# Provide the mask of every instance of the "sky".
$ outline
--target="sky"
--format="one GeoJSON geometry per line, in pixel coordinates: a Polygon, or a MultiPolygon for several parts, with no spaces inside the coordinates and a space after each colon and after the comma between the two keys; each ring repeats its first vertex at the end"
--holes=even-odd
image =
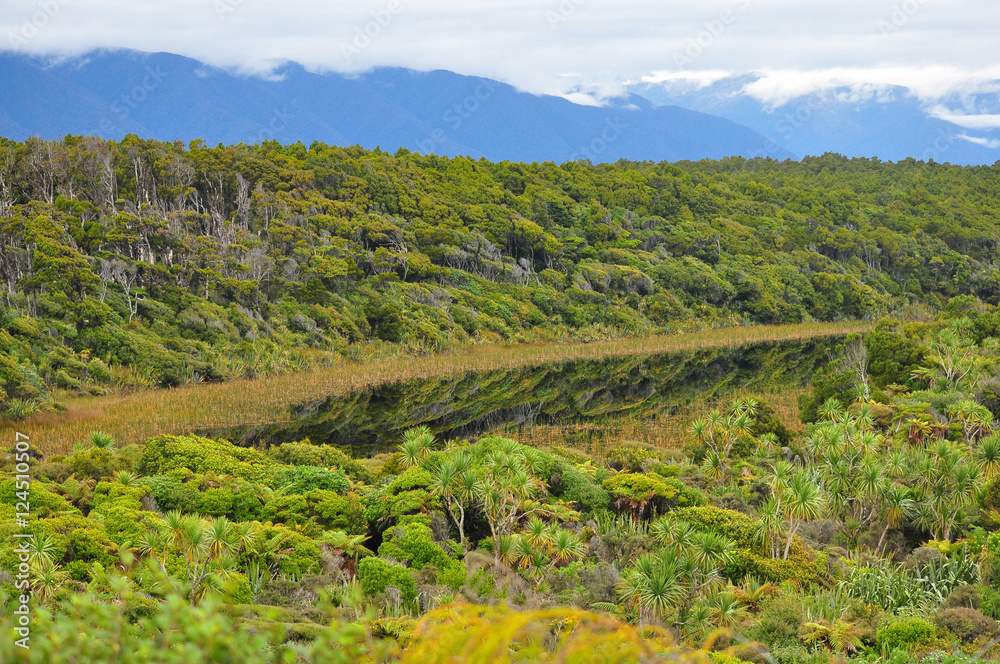
{"type": "MultiPolygon", "coordinates": [[[[746,90],[761,101],[775,104],[822,89],[843,85],[861,92],[889,85],[903,85],[928,103],[949,93],[1000,92],[1000,1],[985,0],[415,0],[3,0],[0,9],[0,49],[50,56],[76,56],[97,48],[125,48],[176,53],[229,69],[266,76],[283,62],[296,61],[316,71],[362,71],[375,66],[399,66],[422,70],[443,69],[498,79],[533,93],[559,94],[586,104],[620,92],[627,82],[683,79],[702,84],[733,74],[756,72],[762,76],[746,90]]],[[[981,121],[997,126],[997,116],[981,121]]]]}

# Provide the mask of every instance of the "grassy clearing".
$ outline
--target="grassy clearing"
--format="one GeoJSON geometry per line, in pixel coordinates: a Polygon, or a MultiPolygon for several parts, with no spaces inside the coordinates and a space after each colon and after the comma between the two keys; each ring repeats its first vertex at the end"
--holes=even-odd
{"type": "MultiPolygon", "coordinates": [[[[841,335],[866,329],[866,323],[846,322],[728,328],[681,335],[621,339],[584,344],[543,344],[481,347],[458,353],[380,360],[364,363],[346,363],[325,368],[256,379],[101,397],[71,399],[63,412],[44,413],[17,424],[6,422],[1,427],[28,435],[36,449],[48,454],[65,453],[96,429],[110,433],[121,444],[140,442],[154,435],[288,421],[290,405],[367,390],[393,382],[460,375],[465,372],[514,369],[564,361],[742,346],[756,343],[798,340],[841,335]]],[[[13,439],[10,430],[3,439],[13,439]]]]}

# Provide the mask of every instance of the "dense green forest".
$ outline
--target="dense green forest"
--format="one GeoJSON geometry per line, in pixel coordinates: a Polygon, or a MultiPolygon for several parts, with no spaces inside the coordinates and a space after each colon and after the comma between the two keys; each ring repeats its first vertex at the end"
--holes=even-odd
{"type": "Polygon", "coordinates": [[[14,418],[36,410],[53,388],[91,392],[223,380],[390,352],[425,352],[478,343],[601,338],[721,325],[926,315],[957,295],[973,295],[990,304],[1000,300],[995,213],[1000,209],[997,167],[964,168],[912,161],[895,164],[829,155],[797,162],[733,159],[699,163],[517,164],[302,144],[220,147],[146,141],[131,136],[118,143],[73,136],[57,141],[0,142],[0,264],[6,292],[0,300],[0,408],[14,418]]]}

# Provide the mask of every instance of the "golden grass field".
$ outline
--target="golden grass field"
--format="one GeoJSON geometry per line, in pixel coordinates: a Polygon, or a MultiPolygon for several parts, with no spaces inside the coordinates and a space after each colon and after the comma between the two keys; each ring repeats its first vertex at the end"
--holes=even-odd
{"type": "Polygon", "coordinates": [[[43,413],[18,423],[2,422],[3,438],[13,440],[14,429],[30,437],[33,447],[46,454],[66,453],[97,429],[111,434],[121,444],[137,443],[162,433],[178,434],[199,430],[284,422],[290,419],[290,406],[333,396],[345,395],[396,382],[458,375],[470,371],[508,370],[564,361],[742,346],[755,343],[799,340],[842,335],[867,329],[867,323],[843,322],[729,328],[677,335],[622,339],[581,344],[544,344],[484,346],[454,353],[361,362],[347,362],[329,367],[254,379],[97,397],[76,397],[65,402],[65,411],[43,413]]]}

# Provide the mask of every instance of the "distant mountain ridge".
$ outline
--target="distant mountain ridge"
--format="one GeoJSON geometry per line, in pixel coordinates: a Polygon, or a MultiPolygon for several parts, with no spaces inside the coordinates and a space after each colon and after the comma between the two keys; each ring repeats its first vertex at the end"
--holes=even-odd
{"type": "Polygon", "coordinates": [[[5,92],[0,101],[0,135],[19,140],[36,134],[49,139],[72,133],[118,139],[129,133],[162,140],[202,138],[208,144],[256,143],[273,139],[286,144],[298,141],[397,149],[515,161],[558,161],[588,159],[596,163],[622,159],[668,161],[745,156],[794,157],[788,150],[736,122],[697,111],[652,103],[634,94],[603,107],[583,106],[559,97],[531,95],[499,82],[442,71],[422,72],[384,67],[359,76],[311,73],[295,63],[283,67],[273,79],[237,76],[182,56],[124,51],[94,52],[85,58],[53,64],[18,54],[0,53],[0,78],[5,92]]]}
{"type": "MultiPolygon", "coordinates": [[[[845,87],[797,97],[773,108],[745,93],[746,86],[760,79],[755,74],[728,77],[703,87],[683,80],[632,84],[628,90],[657,104],[673,105],[723,117],[751,128],[798,155],[817,155],[833,152],[852,157],[876,157],[897,162],[908,157],[960,164],[992,164],[1000,159],[1000,129],[971,130],[933,116],[925,104],[903,87],[889,87],[862,93],[845,87]]],[[[953,95],[940,100],[941,105],[952,108],[977,108],[976,113],[998,113],[997,95],[953,95]]]]}

